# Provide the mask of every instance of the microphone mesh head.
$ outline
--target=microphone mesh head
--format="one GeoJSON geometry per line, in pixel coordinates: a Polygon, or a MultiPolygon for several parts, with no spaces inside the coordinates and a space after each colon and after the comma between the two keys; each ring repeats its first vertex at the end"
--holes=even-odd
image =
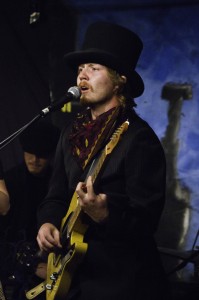
{"type": "Polygon", "coordinates": [[[78,98],[82,95],[81,94],[79,87],[75,86],[71,87],[68,89],[68,92],[73,94],[74,96],[74,98],[78,98]]]}

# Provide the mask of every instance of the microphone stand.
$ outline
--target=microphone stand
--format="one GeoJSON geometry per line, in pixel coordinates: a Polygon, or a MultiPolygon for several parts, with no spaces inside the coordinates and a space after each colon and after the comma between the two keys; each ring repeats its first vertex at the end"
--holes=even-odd
{"type": "Polygon", "coordinates": [[[37,115],[29,122],[18,130],[9,136],[4,140],[1,142],[0,143],[0,150],[2,149],[18,136],[20,134],[33,123],[35,122],[42,117],[45,117],[49,112],[54,111],[64,106],[64,104],[65,104],[72,101],[72,100],[76,100],[81,96],[80,89],[76,86],[69,88],[67,93],[58,101],[41,110],[41,112],[37,115]]]}
{"type": "Polygon", "coordinates": [[[49,106],[45,108],[29,122],[13,133],[5,139],[4,140],[0,142],[0,150],[1,150],[6,146],[18,136],[27,128],[32,124],[41,118],[46,116],[51,110],[51,106],[49,106]]]}
{"type": "Polygon", "coordinates": [[[166,248],[158,247],[160,253],[167,255],[171,257],[174,257],[179,259],[183,261],[181,262],[170,271],[166,274],[169,276],[185,267],[188,263],[193,263],[194,265],[194,279],[198,279],[199,277],[199,247],[195,245],[199,236],[199,230],[198,230],[195,237],[192,247],[192,249],[188,251],[180,252],[179,251],[166,248]]]}

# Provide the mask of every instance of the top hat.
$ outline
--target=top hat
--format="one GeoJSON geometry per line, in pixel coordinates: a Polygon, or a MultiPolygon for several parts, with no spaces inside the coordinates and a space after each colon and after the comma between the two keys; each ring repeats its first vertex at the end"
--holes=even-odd
{"type": "Polygon", "coordinates": [[[44,120],[42,119],[32,124],[19,136],[19,140],[22,147],[23,151],[33,154],[37,155],[39,157],[46,158],[53,154],[55,151],[58,141],[60,134],[60,130],[49,121],[44,120]]]}
{"type": "Polygon", "coordinates": [[[144,45],[138,35],[128,29],[116,24],[113,24],[99,21],[90,25],[87,30],[83,43],[81,50],[73,52],[67,53],[64,57],[66,63],[74,68],[83,63],[98,63],[108,67],[127,77],[127,85],[132,97],[139,97],[143,93],[144,89],[144,84],[142,79],[139,74],[135,70],[136,66],[142,50],[144,45]]]}

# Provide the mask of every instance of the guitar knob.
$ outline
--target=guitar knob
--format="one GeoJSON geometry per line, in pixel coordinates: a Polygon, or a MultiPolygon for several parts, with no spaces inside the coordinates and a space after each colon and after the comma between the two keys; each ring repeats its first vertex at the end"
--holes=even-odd
{"type": "Polygon", "coordinates": [[[58,278],[58,274],[55,272],[53,272],[50,276],[51,281],[52,280],[56,280],[58,278]]]}
{"type": "Polygon", "coordinates": [[[50,284],[46,284],[46,289],[48,290],[52,290],[52,285],[50,284]]]}

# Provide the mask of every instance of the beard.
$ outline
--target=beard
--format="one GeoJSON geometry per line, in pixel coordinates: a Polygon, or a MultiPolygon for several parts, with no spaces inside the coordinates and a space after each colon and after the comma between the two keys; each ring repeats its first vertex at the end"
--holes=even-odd
{"type": "Polygon", "coordinates": [[[91,107],[91,108],[97,106],[101,104],[105,104],[105,103],[109,102],[113,95],[112,93],[109,93],[98,99],[95,98],[95,99],[87,97],[87,95],[81,95],[80,99],[80,103],[82,106],[91,107]]]}
{"type": "Polygon", "coordinates": [[[80,104],[83,106],[89,106],[90,104],[89,98],[88,100],[87,97],[84,95],[83,94],[80,98],[80,104]]]}

